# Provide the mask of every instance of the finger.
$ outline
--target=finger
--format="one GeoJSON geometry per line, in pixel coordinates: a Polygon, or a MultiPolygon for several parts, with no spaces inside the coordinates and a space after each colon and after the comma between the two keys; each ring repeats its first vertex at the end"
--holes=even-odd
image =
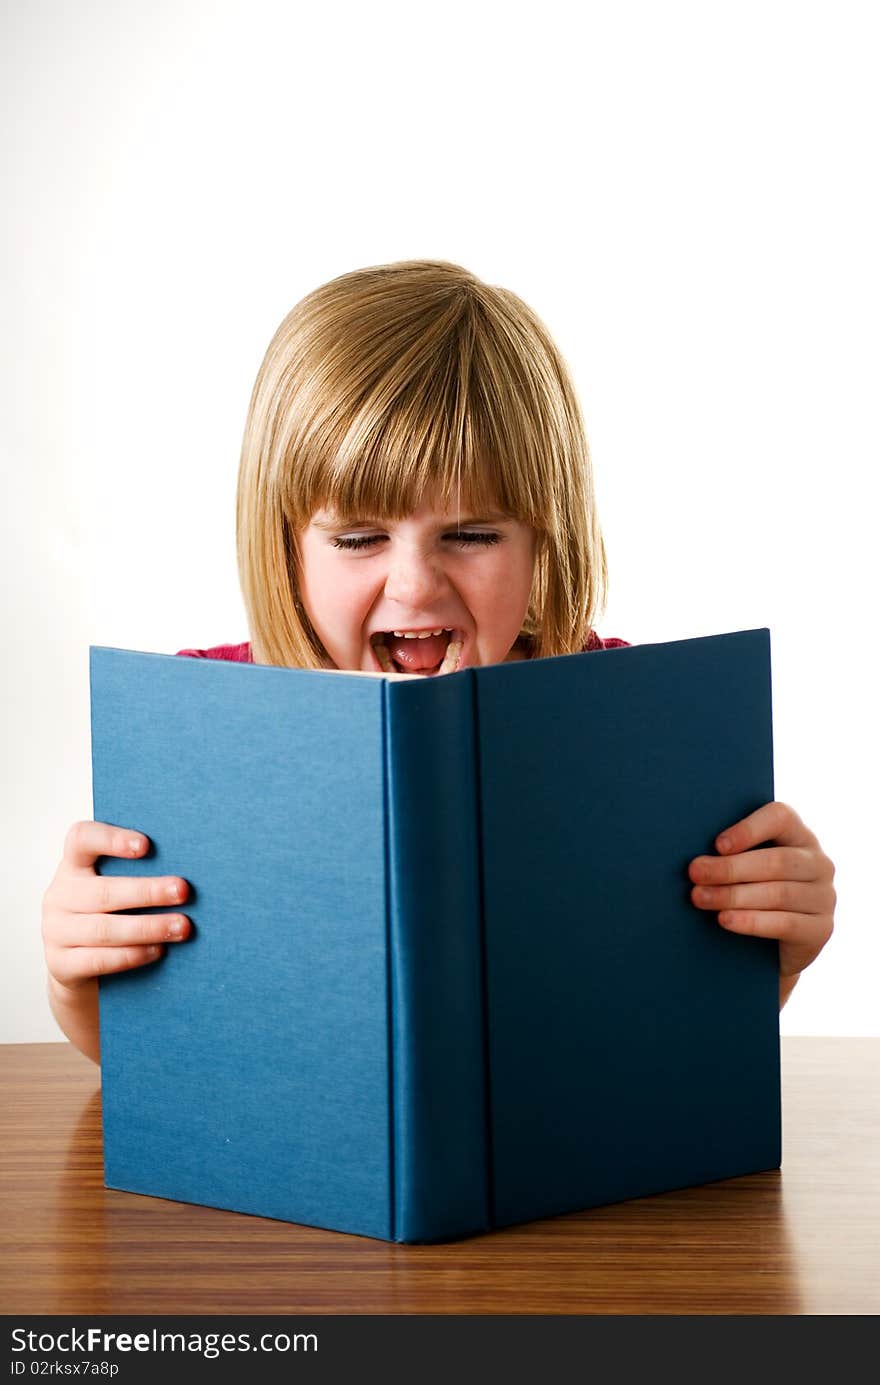
{"type": "Polygon", "coordinates": [[[107,947],[113,948],[154,944],[180,940],[189,935],[191,925],[186,915],[168,914],[131,916],[114,914],[81,915],[62,914],[46,928],[45,937],[50,944],[60,948],[107,947]]]}
{"type": "Polygon", "coordinates": [[[86,980],[135,968],[157,960],[163,949],[159,944],[116,948],[106,947],[98,948],[78,947],[58,949],[48,958],[50,971],[57,981],[65,985],[75,985],[86,980]]]}
{"type": "Polygon", "coordinates": [[[716,849],[724,855],[744,851],[765,842],[772,842],[781,846],[817,848],[819,843],[813,833],[808,829],[794,809],[782,802],[774,801],[764,805],[751,814],[728,827],[715,840],[716,849]]]}
{"type": "MultiPolygon", "coordinates": [[[[129,908],[155,908],[166,907],[182,902],[188,897],[189,889],[187,882],[180,877],[174,876],[149,877],[101,876],[88,871],[64,877],[62,911],[77,914],[106,913],[129,908]]],[[[58,895],[61,887],[56,887],[56,905],[58,895]]]]}
{"type": "Polygon", "coordinates": [[[691,893],[692,902],[699,908],[723,910],[795,911],[806,916],[826,914],[833,909],[832,889],[815,883],[804,883],[787,880],[768,881],[724,886],[695,886],[691,893]]]}
{"type": "Polygon", "coordinates": [[[779,911],[723,910],[718,917],[718,923],[728,931],[757,936],[777,939],[784,945],[803,946],[809,958],[814,956],[831,934],[828,917],[779,911]]]}
{"type": "Polygon", "coordinates": [[[823,859],[808,849],[795,847],[772,847],[740,852],[731,856],[698,856],[688,864],[688,873],[692,882],[700,884],[723,884],[748,881],[783,879],[808,881],[823,878],[823,859]]]}
{"type": "Polygon", "coordinates": [[[149,839],[137,831],[100,822],[86,820],[75,823],[68,831],[64,844],[63,863],[74,869],[92,867],[99,856],[134,857],[141,855],[149,844],[149,839]]]}

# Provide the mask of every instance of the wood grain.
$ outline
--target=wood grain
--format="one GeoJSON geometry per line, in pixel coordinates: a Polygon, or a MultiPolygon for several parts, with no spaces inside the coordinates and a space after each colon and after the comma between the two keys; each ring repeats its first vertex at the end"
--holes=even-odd
{"type": "Polygon", "coordinates": [[[441,1246],[406,1246],[106,1189],[102,1180],[99,1072],[66,1044],[0,1046],[0,1198],[0,1312],[72,1314],[172,1313],[555,1314],[874,1314],[880,1306],[880,1040],[786,1038],[783,1042],[784,1169],[518,1226],[441,1246]]]}

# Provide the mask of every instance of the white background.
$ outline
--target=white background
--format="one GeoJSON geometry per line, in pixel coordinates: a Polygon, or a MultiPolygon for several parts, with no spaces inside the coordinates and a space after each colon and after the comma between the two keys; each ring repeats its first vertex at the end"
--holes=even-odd
{"type": "Polygon", "coordinates": [[[875,638],[878,429],[878,52],[869,4],[692,3],[392,4],[300,6],[256,1],[28,2],[4,7],[0,83],[5,254],[2,268],[3,716],[4,1042],[58,1039],[45,999],[39,909],[71,822],[91,815],[88,643],[164,652],[248,638],[235,567],[233,506],[239,446],[252,382],[275,326],[301,296],[329,278],[360,266],[414,257],[448,258],[520,294],[543,318],[569,363],[587,420],[610,564],[610,603],[599,632],[642,643],[769,626],[772,638],[776,795],[796,807],[838,866],[836,933],[781,1015],[783,1033],[877,1035],[876,730],[875,638]]]}

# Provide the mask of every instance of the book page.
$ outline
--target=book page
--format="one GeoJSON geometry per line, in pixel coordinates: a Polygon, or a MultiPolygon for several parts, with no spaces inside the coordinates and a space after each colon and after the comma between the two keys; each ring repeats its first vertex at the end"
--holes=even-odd
{"type": "Polygon", "coordinates": [[[412,680],[425,676],[418,674],[410,674],[395,672],[386,673],[381,671],[355,670],[333,668],[316,670],[315,671],[331,674],[342,674],[348,676],[362,676],[378,678],[385,678],[391,680],[412,680]]]}

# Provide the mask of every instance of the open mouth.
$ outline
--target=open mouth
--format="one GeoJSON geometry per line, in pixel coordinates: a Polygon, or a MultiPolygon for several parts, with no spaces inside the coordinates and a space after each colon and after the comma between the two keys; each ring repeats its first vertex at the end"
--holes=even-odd
{"type": "Polygon", "coordinates": [[[464,640],[463,632],[448,628],[436,627],[430,630],[409,631],[403,630],[375,632],[370,638],[373,650],[382,671],[422,676],[435,676],[456,671],[460,665],[464,640]]]}

